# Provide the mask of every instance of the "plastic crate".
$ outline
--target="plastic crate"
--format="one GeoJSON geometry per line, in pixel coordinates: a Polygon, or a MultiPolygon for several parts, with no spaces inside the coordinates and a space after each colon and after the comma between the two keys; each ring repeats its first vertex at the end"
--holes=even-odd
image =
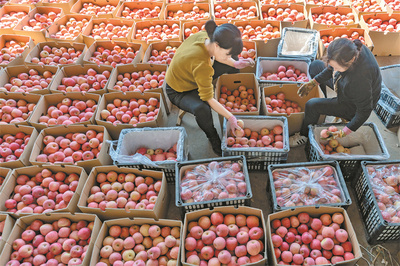
{"type": "Polygon", "coordinates": [[[400,85],[399,81],[400,73],[400,64],[396,65],[392,65],[383,67],[381,67],[382,80],[383,84],[382,89],[380,101],[381,99],[388,107],[392,108],[394,112],[400,112],[400,97],[399,99],[400,91],[400,85]],[[392,92],[393,90],[397,95],[392,92]]]}
{"type": "Polygon", "coordinates": [[[371,244],[377,244],[375,243],[400,239],[400,223],[389,223],[383,219],[374,194],[373,192],[371,183],[368,176],[367,165],[374,165],[399,164],[400,161],[384,161],[386,162],[361,161],[361,167],[362,169],[356,179],[353,186],[355,191],[358,206],[362,216],[367,235],[367,241],[371,244]]]}
{"type": "Polygon", "coordinates": [[[347,137],[347,140],[351,139],[358,142],[364,141],[366,145],[362,146],[368,150],[366,155],[332,155],[328,155],[323,153],[318,141],[315,138],[314,132],[317,128],[318,140],[319,138],[319,133],[322,128],[326,128],[333,125],[341,129],[346,125],[342,124],[337,124],[329,123],[331,124],[313,125],[309,125],[309,137],[305,147],[307,159],[310,161],[322,161],[337,160],[341,168],[345,181],[349,181],[357,176],[360,166],[361,161],[366,160],[387,160],[390,156],[385,145],[382,137],[374,123],[365,123],[355,132],[341,139],[345,140],[347,137]]]}
{"type": "Polygon", "coordinates": [[[249,206],[252,196],[250,181],[247,167],[246,162],[246,158],[243,156],[231,156],[233,157],[214,158],[188,161],[184,162],[177,162],[176,167],[175,198],[176,206],[180,208],[181,214],[183,215],[188,212],[206,208],[210,208],[224,206],[249,206]],[[187,166],[194,166],[212,162],[212,161],[221,162],[237,162],[242,165],[243,175],[244,173],[247,190],[245,197],[230,198],[199,202],[187,203],[182,202],[180,194],[181,180],[180,171],[182,167],[187,166]]]}
{"type": "Polygon", "coordinates": [[[288,169],[300,167],[313,168],[319,167],[330,166],[335,169],[334,174],[335,180],[340,189],[342,193],[341,203],[331,203],[311,205],[307,205],[307,207],[311,206],[316,207],[324,206],[337,207],[341,207],[347,209],[352,203],[351,199],[344,180],[341,170],[337,161],[326,161],[322,162],[307,162],[284,164],[275,164],[269,165],[268,169],[269,181],[269,190],[267,190],[270,194],[273,212],[276,212],[284,210],[295,209],[301,206],[291,207],[283,207],[278,205],[276,195],[273,177],[273,171],[279,169],[288,169]]]}
{"type": "Polygon", "coordinates": [[[318,52],[318,46],[320,35],[317,30],[292,27],[283,28],[282,32],[282,36],[278,46],[277,57],[282,58],[295,58],[304,57],[308,58],[312,61],[315,60],[318,52]]]}
{"type": "Polygon", "coordinates": [[[237,119],[243,120],[246,128],[250,125],[253,130],[259,131],[263,128],[271,128],[277,125],[283,126],[283,141],[284,145],[283,149],[253,147],[245,148],[239,148],[227,147],[227,129],[229,126],[229,122],[224,118],[222,146],[221,144],[223,157],[228,156],[238,156],[242,155],[246,158],[248,170],[261,171],[266,171],[269,164],[274,163],[281,163],[286,162],[290,148],[289,147],[289,138],[287,118],[282,116],[237,116],[237,119]]]}
{"type": "Polygon", "coordinates": [[[400,111],[396,112],[390,107],[386,104],[384,100],[382,100],[382,94],[381,93],[381,97],[374,109],[375,112],[383,124],[386,128],[396,127],[396,126],[400,125],[400,111]]]}
{"type": "Polygon", "coordinates": [[[162,127],[160,128],[147,128],[123,129],[121,132],[118,140],[113,142],[114,146],[117,141],[117,148],[110,144],[110,153],[115,165],[122,167],[127,167],[141,169],[148,169],[158,171],[163,171],[168,183],[175,183],[175,164],[178,162],[182,162],[187,160],[188,156],[186,131],[184,127],[162,127]],[[143,156],[133,157],[128,155],[136,152],[137,149],[145,145],[149,148],[160,148],[165,150],[170,148],[177,142],[177,160],[175,161],[169,160],[153,162],[143,156]],[[132,140],[128,140],[127,138],[133,138],[132,140]]]}

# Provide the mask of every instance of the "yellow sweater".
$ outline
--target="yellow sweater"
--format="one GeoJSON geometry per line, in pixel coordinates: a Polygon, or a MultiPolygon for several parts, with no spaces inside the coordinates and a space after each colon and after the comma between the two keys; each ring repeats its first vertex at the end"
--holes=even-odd
{"type": "Polygon", "coordinates": [[[210,56],[205,46],[204,41],[209,37],[205,31],[201,31],[201,32],[194,34],[185,40],[176,51],[170,65],[167,70],[165,79],[168,85],[176,91],[179,92],[192,91],[190,90],[198,89],[201,100],[207,101],[213,97],[213,91],[212,78],[214,74],[214,70],[211,64],[210,56]]]}

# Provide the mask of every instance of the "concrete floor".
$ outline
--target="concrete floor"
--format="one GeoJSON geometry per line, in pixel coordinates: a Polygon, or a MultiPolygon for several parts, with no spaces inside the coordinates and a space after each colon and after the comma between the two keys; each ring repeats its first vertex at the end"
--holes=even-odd
{"type": "MultiPolygon", "coordinates": [[[[212,151],[212,149],[204,133],[200,130],[191,114],[186,114],[183,119],[182,125],[187,131],[189,147],[189,160],[217,157],[212,151]]],[[[268,177],[266,172],[250,172],[250,181],[252,185],[253,198],[251,203],[251,207],[262,209],[266,218],[271,212],[270,205],[266,190],[268,177]]],[[[397,136],[397,128],[386,129],[373,111],[367,122],[372,122],[376,124],[383,138],[387,148],[391,156],[389,160],[400,160],[400,155],[399,140],[397,136]]],[[[364,226],[356,202],[354,191],[348,183],[348,189],[351,195],[353,204],[348,208],[348,212],[357,235],[360,245],[370,250],[371,246],[367,243],[365,235],[364,226]]],[[[307,162],[304,146],[290,149],[287,163],[300,162],[307,162]]],[[[391,255],[400,263],[400,241],[396,242],[388,242],[381,245],[390,250],[391,255]]],[[[178,209],[175,205],[175,198],[173,195],[170,199],[167,219],[180,219],[180,214],[178,209]]],[[[378,57],[377,60],[380,66],[400,64],[400,56],[392,57],[378,57]]],[[[175,106],[168,117],[168,121],[166,126],[175,126],[178,110],[175,106]]],[[[214,111],[214,122],[218,126],[218,117],[214,111]]],[[[369,265],[364,261],[360,260],[357,265],[369,265]]],[[[170,186],[170,191],[175,191],[175,187],[170,186]]],[[[373,265],[385,265],[377,263],[373,265]]],[[[220,132],[222,130],[217,127],[220,132]]],[[[366,259],[369,256],[365,255],[366,259]]]]}

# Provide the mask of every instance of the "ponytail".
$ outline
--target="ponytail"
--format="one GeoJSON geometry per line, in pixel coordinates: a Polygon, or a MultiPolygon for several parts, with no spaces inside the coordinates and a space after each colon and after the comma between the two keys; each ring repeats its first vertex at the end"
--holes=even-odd
{"type": "Polygon", "coordinates": [[[358,51],[361,51],[362,46],[363,46],[362,42],[358,39],[354,39],[356,40],[353,40],[353,42],[355,45],[358,51]]]}
{"type": "Polygon", "coordinates": [[[217,27],[218,27],[214,20],[208,20],[205,24],[205,29],[211,42],[213,42],[214,41],[213,36],[214,33],[217,27]]]}

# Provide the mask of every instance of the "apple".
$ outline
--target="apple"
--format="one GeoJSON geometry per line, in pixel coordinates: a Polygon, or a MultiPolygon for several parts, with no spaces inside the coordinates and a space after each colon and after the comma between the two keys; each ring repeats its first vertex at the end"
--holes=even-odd
{"type": "Polygon", "coordinates": [[[28,46],[28,43],[27,43],[13,39],[9,40],[11,39],[6,38],[3,47],[1,47],[0,60],[0,64],[2,64],[6,65],[14,60],[16,57],[21,55],[28,46]]]}
{"type": "Polygon", "coordinates": [[[54,33],[55,34],[50,34],[50,38],[60,39],[67,40],[73,40],[77,38],[87,26],[89,21],[85,18],[81,19],[82,20],[72,17],[71,16],[64,26],[63,24],[59,25],[58,32],[54,33]]]}
{"type": "Polygon", "coordinates": [[[56,10],[45,13],[41,13],[37,12],[35,13],[33,18],[28,21],[27,25],[23,25],[22,28],[23,31],[38,31],[45,30],[58,19],[61,17],[61,12],[55,9],[56,10]]]}
{"type": "Polygon", "coordinates": [[[234,7],[230,7],[230,6],[225,9],[220,5],[215,3],[214,8],[214,15],[216,19],[224,19],[235,20],[252,19],[257,18],[258,14],[258,11],[256,5],[252,5],[248,8],[241,7],[241,6],[236,8],[234,7]]]}
{"type": "Polygon", "coordinates": [[[82,50],[75,49],[72,45],[69,47],[62,46],[60,47],[52,47],[46,44],[43,47],[38,56],[32,56],[31,62],[36,64],[43,65],[49,65],[54,66],[70,64],[76,63],[79,58],[82,54],[82,50]]]}
{"type": "Polygon", "coordinates": [[[166,20],[192,20],[209,19],[210,17],[210,13],[206,10],[202,9],[198,6],[196,5],[195,4],[190,12],[185,12],[181,10],[177,10],[176,12],[168,9],[168,6],[166,9],[166,20]]]}
{"type": "Polygon", "coordinates": [[[265,27],[257,26],[254,29],[251,25],[247,25],[243,27],[238,25],[238,29],[241,31],[243,40],[252,40],[250,41],[257,40],[261,40],[266,41],[270,39],[276,38],[280,38],[281,37],[279,29],[279,27],[272,26],[271,24],[267,24],[265,27]]]}
{"type": "Polygon", "coordinates": [[[295,9],[287,8],[274,8],[272,7],[267,10],[267,12],[262,11],[262,15],[263,19],[275,21],[283,21],[292,22],[305,20],[305,16],[304,13],[299,11],[295,9]]]}
{"type": "Polygon", "coordinates": [[[134,39],[138,40],[147,41],[163,41],[169,39],[178,39],[180,35],[180,27],[177,23],[173,23],[170,27],[168,24],[159,25],[161,24],[154,25],[150,27],[138,28],[137,28],[135,33],[134,34],[134,39]]]}
{"type": "Polygon", "coordinates": [[[149,58],[147,63],[158,64],[170,64],[175,53],[178,47],[166,46],[165,50],[157,50],[153,49],[151,52],[151,56],[149,58]]]}
{"type": "Polygon", "coordinates": [[[97,64],[98,65],[110,65],[114,67],[121,64],[127,64],[132,63],[134,59],[138,54],[139,50],[134,51],[136,50],[129,46],[125,48],[118,45],[114,45],[113,49],[108,49],[98,45],[93,53],[89,59],[89,61],[97,64]]]}
{"type": "Polygon", "coordinates": [[[132,20],[133,19],[154,19],[159,17],[161,10],[160,6],[156,5],[152,8],[147,7],[143,8],[131,8],[126,4],[121,11],[121,13],[120,17],[125,18],[123,19],[128,19],[132,20]]]}
{"type": "Polygon", "coordinates": [[[116,6],[109,4],[105,4],[99,5],[94,3],[88,2],[84,2],[82,3],[82,7],[79,11],[79,14],[90,15],[95,16],[99,16],[108,14],[113,12],[116,8],[116,6]]]}
{"type": "Polygon", "coordinates": [[[5,12],[0,19],[0,29],[11,29],[15,27],[27,14],[26,12],[20,11],[12,11],[7,13],[7,11],[5,11],[5,12]]]}

